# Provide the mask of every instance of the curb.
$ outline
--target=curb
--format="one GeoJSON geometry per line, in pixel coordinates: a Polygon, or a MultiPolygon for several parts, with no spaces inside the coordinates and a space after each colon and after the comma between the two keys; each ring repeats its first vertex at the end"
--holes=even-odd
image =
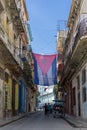
{"type": "Polygon", "coordinates": [[[87,126],[83,126],[82,124],[78,123],[75,122],[71,119],[64,118],[65,121],[73,127],[76,128],[87,128],[87,126]]]}
{"type": "Polygon", "coordinates": [[[63,119],[66,121],[68,121],[66,122],[72,126],[72,127],[77,128],[81,127],[83,126],[79,125],[76,124],[72,121],[66,118],[63,119]]]}
{"type": "Polygon", "coordinates": [[[21,119],[28,115],[28,116],[35,113],[36,112],[27,112],[29,113],[25,113],[25,114],[20,116],[15,119],[16,118],[11,119],[10,121],[4,122],[1,124],[0,123],[0,127],[5,127],[3,126],[9,125],[9,124],[21,119]]]}
{"type": "Polygon", "coordinates": [[[11,123],[12,123],[25,117],[25,115],[22,116],[15,119],[12,119],[12,120],[1,124],[0,127],[3,127],[10,124],[11,123]]]}

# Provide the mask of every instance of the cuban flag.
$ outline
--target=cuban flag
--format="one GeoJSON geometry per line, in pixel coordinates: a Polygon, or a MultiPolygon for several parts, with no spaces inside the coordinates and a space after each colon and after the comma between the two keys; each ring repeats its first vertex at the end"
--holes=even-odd
{"type": "Polygon", "coordinates": [[[34,65],[34,84],[46,86],[54,85],[57,84],[57,78],[56,63],[56,54],[50,55],[42,55],[33,53],[34,65]]]}

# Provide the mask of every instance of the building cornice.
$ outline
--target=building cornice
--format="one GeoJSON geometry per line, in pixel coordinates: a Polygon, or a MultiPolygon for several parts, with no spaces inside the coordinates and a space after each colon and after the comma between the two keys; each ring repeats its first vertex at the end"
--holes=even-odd
{"type": "Polygon", "coordinates": [[[72,2],[71,6],[68,20],[67,25],[69,28],[72,23],[73,22],[74,22],[76,17],[75,16],[77,15],[78,11],[79,7],[80,9],[81,0],[72,0],[72,2]]]}

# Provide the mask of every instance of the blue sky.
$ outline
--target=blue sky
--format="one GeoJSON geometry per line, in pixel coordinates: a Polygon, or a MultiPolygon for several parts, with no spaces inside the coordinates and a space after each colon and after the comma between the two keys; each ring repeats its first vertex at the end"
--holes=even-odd
{"type": "Polygon", "coordinates": [[[73,0],[26,0],[27,9],[29,14],[29,19],[30,19],[29,21],[31,28],[33,40],[32,43],[31,42],[33,52],[39,54],[52,54],[57,53],[56,46],[56,39],[57,31],[59,28],[60,26],[60,30],[62,28],[61,24],[63,25],[65,25],[61,23],[64,23],[68,18],[70,9],[71,1],[73,0]]]}

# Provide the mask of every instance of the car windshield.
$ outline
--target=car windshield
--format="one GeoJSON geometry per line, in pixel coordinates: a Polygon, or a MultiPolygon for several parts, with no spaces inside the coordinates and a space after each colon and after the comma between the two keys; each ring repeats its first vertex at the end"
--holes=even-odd
{"type": "Polygon", "coordinates": [[[57,103],[55,103],[54,106],[63,106],[63,104],[57,103]]]}
{"type": "Polygon", "coordinates": [[[59,100],[55,101],[54,99],[54,105],[61,106],[65,105],[64,104],[64,101],[61,100],[57,101],[59,100]]]}

